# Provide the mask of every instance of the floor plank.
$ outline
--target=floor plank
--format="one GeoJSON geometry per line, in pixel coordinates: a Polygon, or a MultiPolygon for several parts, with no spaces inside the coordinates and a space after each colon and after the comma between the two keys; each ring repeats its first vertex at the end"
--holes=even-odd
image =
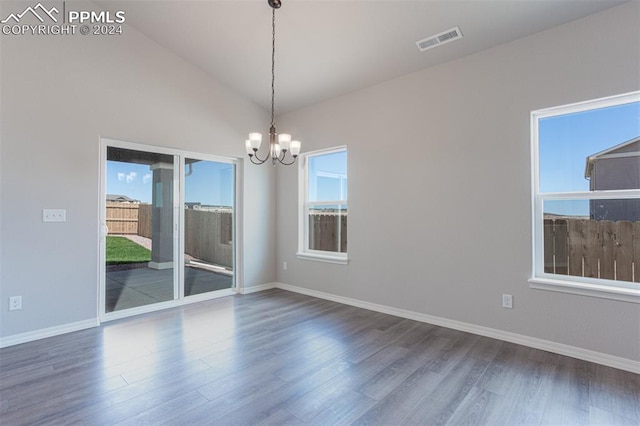
{"type": "Polygon", "coordinates": [[[228,297],[108,323],[100,327],[0,349],[0,425],[134,425],[141,424],[248,425],[435,424],[460,425],[613,425],[640,424],[640,375],[634,374],[543,351],[280,290],[228,297]]]}

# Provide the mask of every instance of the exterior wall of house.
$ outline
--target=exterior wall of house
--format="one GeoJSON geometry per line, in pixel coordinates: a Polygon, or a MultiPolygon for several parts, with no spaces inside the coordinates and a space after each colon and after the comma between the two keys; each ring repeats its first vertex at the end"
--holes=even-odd
{"type": "MultiPolygon", "coordinates": [[[[7,337],[54,327],[89,323],[97,318],[100,179],[99,141],[101,137],[237,158],[245,157],[243,142],[247,133],[268,123],[268,114],[261,108],[238,95],[197,68],[125,25],[123,34],[118,36],[0,36],[0,205],[0,343],[7,337]],[[67,209],[67,221],[63,223],[42,223],[42,208],[67,209]],[[8,311],[8,297],[23,296],[23,310],[8,311]]],[[[241,167],[240,179],[244,181],[242,231],[244,266],[236,272],[242,275],[246,287],[271,282],[275,279],[275,233],[274,173],[271,167],[241,167]]],[[[7,16],[9,9],[25,4],[2,1],[0,5],[0,16],[7,16]]],[[[79,10],[95,10],[95,3],[73,2],[79,10]]]]}
{"type": "Polygon", "coordinates": [[[277,172],[277,263],[288,261],[288,270],[278,270],[278,281],[312,290],[543,339],[640,362],[640,304],[533,289],[526,282],[531,274],[532,241],[530,111],[638,90],[640,86],[640,2],[633,1],[580,20],[435,67],[427,69],[284,115],[279,120],[280,126],[301,137],[305,152],[345,144],[348,149],[349,223],[348,266],[297,259],[297,169],[279,168],[277,172]],[[502,293],[514,295],[514,309],[501,308],[502,293]]]}
{"type": "MultiPolygon", "coordinates": [[[[604,158],[597,159],[594,165],[591,180],[592,190],[640,189],[640,156],[634,156],[632,157],[604,158]]],[[[617,221],[621,220],[632,221],[640,221],[640,200],[590,200],[590,217],[594,220],[608,220],[617,221]]]]}
{"type": "Polygon", "coordinates": [[[633,143],[629,143],[626,145],[619,148],[614,151],[610,152],[610,154],[632,153],[635,153],[640,152],[640,140],[637,140],[639,141],[633,143]]]}
{"type": "Polygon", "coordinates": [[[626,221],[636,222],[640,220],[640,200],[634,199],[626,199],[608,200],[600,199],[598,200],[590,200],[590,219],[595,220],[626,221]]]}
{"type": "Polygon", "coordinates": [[[596,160],[591,178],[593,183],[592,190],[638,189],[640,188],[640,155],[635,156],[611,158],[600,158],[596,160]]]}

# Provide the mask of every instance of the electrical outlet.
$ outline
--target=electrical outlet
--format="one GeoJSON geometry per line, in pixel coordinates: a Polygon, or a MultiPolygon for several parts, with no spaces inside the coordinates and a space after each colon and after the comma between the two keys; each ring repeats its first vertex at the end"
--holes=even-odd
{"type": "Polygon", "coordinates": [[[288,268],[288,265],[286,261],[283,261],[282,267],[285,272],[288,268]]]}
{"type": "Polygon", "coordinates": [[[503,294],[502,297],[502,306],[505,308],[512,309],[513,307],[513,296],[509,294],[503,294]]]}
{"type": "Polygon", "coordinates": [[[22,296],[14,296],[9,298],[9,310],[18,310],[22,309],[22,296]]]}

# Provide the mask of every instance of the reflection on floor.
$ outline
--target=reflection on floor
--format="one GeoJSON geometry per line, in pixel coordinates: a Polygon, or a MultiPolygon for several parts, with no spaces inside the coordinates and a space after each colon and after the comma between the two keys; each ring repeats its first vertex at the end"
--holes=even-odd
{"type": "MultiPolygon", "coordinates": [[[[173,299],[173,269],[158,270],[147,268],[136,268],[106,272],[106,312],[109,312],[146,305],[173,299]]],[[[223,289],[232,288],[234,278],[230,275],[226,275],[198,268],[185,267],[185,295],[188,296],[223,289]]]]}

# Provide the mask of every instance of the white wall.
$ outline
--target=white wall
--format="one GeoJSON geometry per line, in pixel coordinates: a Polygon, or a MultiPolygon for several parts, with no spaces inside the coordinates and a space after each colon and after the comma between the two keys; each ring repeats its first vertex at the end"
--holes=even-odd
{"type": "Polygon", "coordinates": [[[297,227],[297,181],[295,168],[277,169],[277,229],[278,265],[287,260],[289,270],[277,272],[277,281],[305,288],[534,337],[633,360],[640,361],[640,305],[528,288],[531,253],[530,153],[530,111],[640,89],[639,3],[635,1],[577,21],[433,68],[425,70],[279,117],[279,127],[301,138],[305,151],[346,144],[348,148],[349,186],[349,265],[343,266],[296,259],[297,227]],[[514,310],[501,308],[501,294],[514,294],[514,310]]]}
{"type": "MultiPolygon", "coordinates": [[[[97,318],[98,285],[99,136],[229,157],[244,157],[243,142],[247,133],[268,123],[267,113],[131,28],[126,27],[122,36],[0,36],[1,204],[0,337],[97,318]],[[63,208],[67,210],[67,222],[62,224],[43,224],[41,216],[43,208],[63,208]],[[23,295],[23,310],[8,312],[8,296],[23,295]]],[[[274,191],[272,167],[244,167],[244,283],[248,286],[272,282],[275,277],[274,191]]]]}

